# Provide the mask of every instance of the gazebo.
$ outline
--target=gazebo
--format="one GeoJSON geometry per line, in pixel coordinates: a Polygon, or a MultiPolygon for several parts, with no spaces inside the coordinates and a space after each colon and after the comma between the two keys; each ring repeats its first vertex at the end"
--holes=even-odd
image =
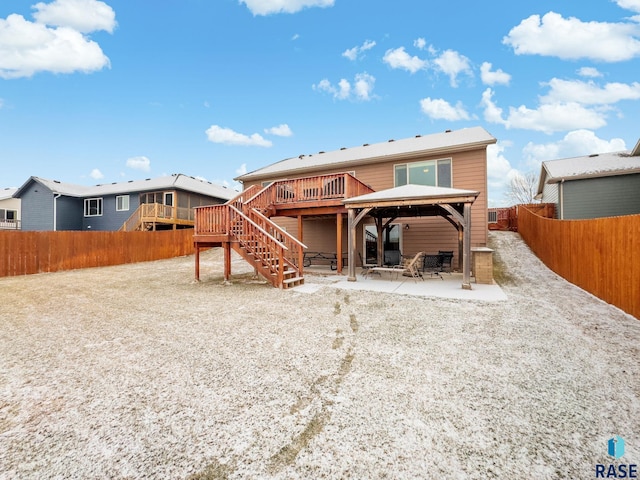
{"type": "Polygon", "coordinates": [[[348,212],[348,281],[356,281],[355,259],[356,255],[356,237],[357,225],[367,216],[373,217],[378,231],[377,240],[377,257],[378,265],[382,265],[383,257],[382,230],[394,220],[401,217],[442,216],[458,230],[459,256],[462,260],[463,283],[462,289],[471,289],[470,278],[471,226],[471,206],[481,192],[468,190],[408,184],[403,186],[393,188],[346,199],[343,202],[348,212]]]}

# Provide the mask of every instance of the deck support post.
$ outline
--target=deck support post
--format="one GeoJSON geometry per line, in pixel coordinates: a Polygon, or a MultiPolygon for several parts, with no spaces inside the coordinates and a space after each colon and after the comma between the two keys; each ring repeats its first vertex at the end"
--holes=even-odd
{"type": "Polygon", "coordinates": [[[342,225],[343,221],[342,220],[342,213],[337,213],[336,218],[337,243],[336,246],[336,259],[337,273],[342,274],[342,225]]]}
{"type": "Polygon", "coordinates": [[[223,242],[224,252],[224,281],[228,283],[231,273],[231,246],[230,242],[223,242]]]}
{"type": "Polygon", "coordinates": [[[200,248],[198,243],[195,243],[195,280],[199,282],[200,280],[200,248]]]}
{"type": "Polygon", "coordinates": [[[303,243],[304,243],[304,239],[303,224],[303,217],[302,215],[298,215],[297,220],[298,218],[298,240],[303,243]]]}

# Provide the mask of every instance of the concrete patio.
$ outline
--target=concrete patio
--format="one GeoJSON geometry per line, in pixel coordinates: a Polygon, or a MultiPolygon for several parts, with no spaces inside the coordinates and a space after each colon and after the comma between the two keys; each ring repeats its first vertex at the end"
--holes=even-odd
{"type": "Polygon", "coordinates": [[[442,279],[425,273],[424,280],[414,279],[390,272],[386,272],[364,276],[358,273],[356,282],[349,282],[344,275],[334,275],[326,276],[328,271],[323,273],[323,277],[318,276],[319,270],[314,268],[305,278],[306,284],[295,288],[295,292],[308,293],[314,293],[324,286],[345,290],[366,291],[425,297],[430,297],[485,301],[494,302],[507,300],[507,296],[498,284],[477,284],[472,276],[471,290],[461,289],[462,279],[462,273],[442,273],[442,279]]]}

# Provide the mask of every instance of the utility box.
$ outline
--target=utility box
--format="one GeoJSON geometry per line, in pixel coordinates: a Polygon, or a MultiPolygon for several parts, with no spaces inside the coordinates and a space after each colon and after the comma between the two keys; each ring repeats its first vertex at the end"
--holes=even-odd
{"type": "Polygon", "coordinates": [[[493,284],[493,250],[487,247],[476,247],[471,249],[473,259],[472,260],[472,267],[473,275],[475,278],[475,282],[479,284],[493,284]]]}

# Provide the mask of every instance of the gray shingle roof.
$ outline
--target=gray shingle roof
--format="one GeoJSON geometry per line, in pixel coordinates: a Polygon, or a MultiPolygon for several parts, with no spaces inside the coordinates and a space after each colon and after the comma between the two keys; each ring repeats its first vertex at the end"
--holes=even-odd
{"type": "Polygon", "coordinates": [[[31,177],[23,186],[19,188],[14,196],[18,196],[22,190],[32,181],[36,181],[42,184],[54,192],[73,197],[82,197],[99,196],[148,191],[179,189],[227,200],[232,198],[239,193],[230,188],[181,174],[172,175],[140,180],[90,186],[83,186],[35,177],[31,177]]]}
{"type": "Polygon", "coordinates": [[[345,170],[354,165],[387,161],[396,158],[409,158],[413,156],[435,154],[442,152],[448,153],[496,143],[497,140],[482,127],[474,127],[405,139],[355,147],[286,159],[237,177],[237,181],[245,181],[278,177],[283,178],[287,175],[314,171],[332,167],[338,170],[345,170]]]}
{"type": "Polygon", "coordinates": [[[13,195],[17,190],[17,188],[5,188],[0,190],[0,200],[5,200],[13,197],[13,195]]]}
{"type": "Polygon", "coordinates": [[[571,179],[615,175],[640,172],[640,156],[631,156],[629,151],[623,152],[616,152],[548,161],[543,162],[543,168],[546,172],[546,181],[549,183],[556,183],[563,179],[571,179]]]}

